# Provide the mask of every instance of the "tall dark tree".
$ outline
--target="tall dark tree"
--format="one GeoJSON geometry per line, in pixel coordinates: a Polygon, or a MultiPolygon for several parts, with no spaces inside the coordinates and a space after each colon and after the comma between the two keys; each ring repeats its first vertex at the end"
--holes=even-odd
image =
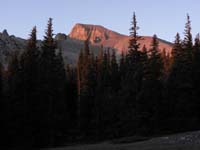
{"type": "MultiPolygon", "coordinates": [[[[143,75],[143,65],[141,60],[141,56],[140,45],[138,41],[140,37],[138,35],[137,31],[139,28],[137,25],[136,16],[134,12],[132,22],[132,26],[130,30],[130,37],[128,51],[126,61],[127,69],[126,74],[124,80],[122,80],[122,85],[121,83],[122,88],[120,96],[122,101],[125,103],[121,106],[126,108],[122,108],[126,117],[120,118],[125,121],[129,120],[129,124],[128,122],[127,126],[132,126],[134,129],[136,124],[135,120],[136,118],[135,117],[136,99],[139,92],[141,88],[143,75]]],[[[123,130],[127,130],[122,132],[128,132],[128,128],[130,127],[126,127],[126,129],[124,128],[123,130]]]]}
{"type": "MultiPolygon", "coordinates": [[[[193,48],[193,71],[194,83],[195,95],[194,102],[196,107],[195,107],[196,109],[192,111],[196,111],[196,117],[199,118],[200,114],[199,108],[200,106],[199,98],[200,96],[200,78],[199,80],[200,72],[200,36],[198,33],[195,38],[195,42],[193,48]]],[[[198,119],[198,123],[199,125],[199,121],[198,119]]]]}
{"type": "MultiPolygon", "coordinates": [[[[173,109],[171,110],[173,118],[179,118],[178,122],[173,123],[177,126],[174,128],[177,128],[182,124],[183,124],[182,128],[186,128],[184,127],[190,128],[194,127],[195,123],[197,120],[195,117],[197,111],[189,111],[192,110],[196,110],[194,85],[193,63],[193,46],[192,42],[191,25],[190,18],[187,14],[187,19],[185,27],[185,35],[184,39],[182,43],[180,43],[180,40],[179,35],[177,35],[172,53],[173,65],[172,63],[171,70],[169,75],[168,84],[169,96],[170,96],[169,100],[173,109]],[[192,121],[194,122],[190,124],[187,122],[190,122],[192,121]]],[[[180,127],[179,130],[181,130],[180,127]]]]}
{"type": "Polygon", "coordinates": [[[126,64],[125,55],[124,51],[122,51],[120,59],[119,69],[121,78],[125,75],[126,69],[126,64]]]}
{"type": "Polygon", "coordinates": [[[157,80],[161,79],[163,74],[162,75],[163,71],[163,64],[161,56],[161,52],[160,54],[158,47],[159,48],[157,36],[155,35],[154,34],[152,41],[151,47],[150,49],[149,60],[148,65],[149,63],[147,70],[148,68],[148,71],[146,75],[146,79],[157,80]]]}
{"type": "Polygon", "coordinates": [[[162,51],[161,55],[164,67],[164,71],[165,77],[166,78],[169,72],[170,64],[170,57],[168,52],[167,54],[165,47],[162,51]]]}
{"type": "Polygon", "coordinates": [[[111,74],[111,87],[113,92],[117,92],[119,89],[120,82],[118,81],[120,81],[119,70],[118,64],[116,58],[116,54],[115,50],[112,51],[111,62],[110,72],[111,74]]]}
{"type": "MultiPolygon", "coordinates": [[[[197,88],[194,88],[198,90],[200,89],[199,84],[200,86],[199,74],[200,76],[200,67],[199,69],[200,65],[200,36],[198,33],[197,36],[196,36],[194,45],[193,49],[194,53],[193,51],[194,55],[194,76],[195,76],[194,78],[195,82],[194,80],[195,86],[197,88]]],[[[200,96],[199,94],[198,98],[200,96]]]]}
{"type": "Polygon", "coordinates": [[[91,53],[89,47],[89,42],[90,41],[86,40],[84,46],[83,53],[80,53],[78,67],[78,78],[79,94],[80,118],[80,125],[82,133],[87,135],[88,133],[89,135],[89,130],[91,127],[91,123],[93,114],[94,104],[94,100],[95,88],[96,70],[94,57],[91,53]]]}
{"type": "Polygon", "coordinates": [[[187,20],[185,26],[185,33],[184,31],[185,36],[183,42],[183,47],[186,49],[188,49],[188,52],[191,53],[191,51],[193,44],[192,40],[191,25],[190,17],[187,13],[187,20]]]}
{"type": "Polygon", "coordinates": [[[147,62],[147,66],[145,68],[145,72],[141,91],[137,98],[138,103],[137,104],[137,111],[138,115],[137,115],[139,122],[138,126],[142,133],[148,134],[152,134],[154,131],[155,133],[158,126],[158,122],[160,119],[159,114],[159,110],[161,106],[162,98],[162,90],[163,88],[162,83],[163,71],[163,67],[162,58],[158,48],[158,40],[156,35],[153,36],[151,47],[150,50],[149,58],[147,62]]]}
{"type": "Polygon", "coordinates": [[[176,62],[177,61],[178,61],[181,56],[179,55],[181,55],[183,50],[182,47],[181,41],[179,33],[177,33],[175,37],[175,39],[172,51],[172,63],[175,64],[176,62]]]}
{"type": "Polygon", "coordinates": [[[138,41],[139,37],[137,31],[139,28],[137,25],[136,17],[135,12],[133,15],[132,26],[130,30],[129,51],[128,49],[127,60],[128,70],[126,74],[125,84],[128,89],[125,90],[130,92],[128,94],[127,92],[129,98],[127,99],[132,99],[132,104],[134,103],[135,99],[137,94],[136,94],[140,89],[140,84],[142,76],[141,73],[141,52],[139,51],[140,45],[138,41]],[[134,86],[134,88],[131,87],[134,86]]]}
{"type": "Polygon", "coordinates": [[[65,72],[64,70],[62,57],[60,52],[57,56],[56,51],[56,44],[53,37],[52,21],[51,17],[48,22],[46,33],[46,34],[42,43],[42,50],[39,62],[39,68],[40,74],[39,78],[40,86],[39,91],[40,89],[40,107],[39,107],[41,115],[41,128],[43,129],[41,133],[42,135],[39,139],[43,144],[48,145],[55,145],[56,135],[60,127],[56,123],[59,114],[62,112],[61,119],[65,111],[66,106],[63,98],[63,94],[61,94],[64,89],[63,81],[65,81],[65,72]],[[59,95],[59,100],[58,98],[59,95]]]}
{"type": "Polygon", "coordinates": [[[37,47],[36,27],[34,27],[32,31],[28,40],[27,48],[24,52],[21,57],[20,63],[21,69],[21,77],[23,80],[23,97],[22,97],[24,104],[24,121],[25,119],[24,126],[24,136],[26,136],[26,139],[29,140],[27,143],[32,144],[34,144],[34,134],[38,129],[37,123],[39,122],[39,118],[40,114],[37,113],[37,111],[38,103],[37,98],[39,94],[38,92],[39,82],[39,71],[38,69],[39,51],[37,47]]]}
{"type": "Polygon", "coordinates": [[[19,61],[19,54],[20,53],[16,52],[12,54],[12,55],[8,65],[8,96],[7,96],[9,101],[8,104],[8,114],[9,112],[8,119],[8,123],[9,135],[11,143],[16,146],[22,145],[24,141],[24,137],[22,133],[24,133],[23,126],[24,128],[24,123],[23,125],[24,119],[24,109],[23,92],[23,87],[21,75],[21,69],[19,61]],[[22,91],[21,88],[18,87],[22,87],[22,91]]]}

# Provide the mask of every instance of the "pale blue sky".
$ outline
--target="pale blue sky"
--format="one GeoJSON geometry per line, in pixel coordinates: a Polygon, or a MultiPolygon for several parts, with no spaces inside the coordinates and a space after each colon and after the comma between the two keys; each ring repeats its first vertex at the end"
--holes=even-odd
{"type": "Polygon", "coordinates": [[[195,34],[200,31],[200,0],[0,0],[0,21],[1,19],[0,28],[1,31],[6,28],[10,34],[13,34],[20,37],[27,38],[30,31],[35,24],[38,29],[38,37],[42,38],[49,17],[53,17],[54,33],[62,32],[68,34],[75,23],[85,23],[102,25],[115,31],[125,34],[129,34],[130,23],[133,11],[135,11],[137,16],[138,24],[140,26],[139,35],[153,35],[155,32],[159,37],[170,41],[174,41],[174,35],[178,32],[183,33],[187,13],[189,13],[192,21],[192,32],[195,34]]]}

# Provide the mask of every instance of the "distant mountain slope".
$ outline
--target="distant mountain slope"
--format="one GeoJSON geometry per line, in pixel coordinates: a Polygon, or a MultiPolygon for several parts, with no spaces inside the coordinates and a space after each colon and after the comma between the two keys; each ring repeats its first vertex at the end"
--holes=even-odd
{"type": "MultiPolygon", "coordinates": [[[[1,62],[5,65],[7,65],[11,56],[13,52],[17,51],[20,53],[22,53],[25,49],[26,48],[27,40],[17,37],[16,37],[13,35],[9,35],[5,29],[3,32],[0,32],[0,62],[1,62]]],[[[58,33],[55,37],[55,39],[57,43],[58,48],[60,48],[61,49],[63,53],[64,61],[69,64],[75,64],[77,59],[78,59],[78,56],[81,49],[84,45],[84,42],[80,40],[68,38],[67,35],[58,33]]],[[[96,54],[99,48],[98,46],[91,45],[90,47],[93,52],[96,54]]],[[[38,44],[39,50],[41,47],[41,40],[38,40],[38,44]]]]}
{"type": "MultiPolygon", "coordinates": [[[[79,40],[86,40],[88,37],[91,44],[96,45],[105,45],[103,46],[114,48],[118,50],[118,53],[121,53],[121,51],[129,49],[128,48],[129,40],[129,36],[123,35],[113,31],[105,28],[105,27],[97,25],[78,24],[76,24],[71,31],[69,35],[70,38],[78,39],[79,40]]],[[[141,36],[139,42],[141,46],[140,47],[141,49],[144,45],[148,48],[150,48],[152,39],[152,37],[148,36],[141,36]]],[[[172,45],[171,43],[161,39],[159,39],[159,49],[162,50],[165,48],[167,53],[168,52],[171,53],[172,45]]]]}
{"type": "MultiPolygon", "coordinates": [[[[75,64],[77,61],[79,54],[80,50],[84,47],[84,41],[79,40],[75,39],[69,38],[64,39],[56,38],[58,48],[62,50],[64,59],[65,62],[71,64],[75,64]]],[[[95,53],[96,54],[99,52],[97,51],[101,48],[99,46],[91,45],[90,46],[91,51],[95,53]]]]}
{"type": "Polygon", "coordinates": [[[20,51],[24,49],[26,45],[26,40],[25,40],[21,38],[16,37],[13,35],[10,36],[7,32],[7,30],[5,30],[1,33],[0,34],[0,60],[3,64],[4,63],[8,62],[9,56],[11,55],[13,51],[19,50],[20,51]]]}
{"type": "MultiPolygon", "coordinates": [[[[83,41],[87,39],[89,36],[91,50],[96,54],[100,48],[100,45],[103,45],[105,47],[115,48],[119,55],[123,50],[128,50],[129,36],[123,35],[116,32],[110,30],[98,25],[94,25],[76,24],[72,29],[72,30],[68,36],[66,34],[58,33],[55,37],[58,47],[62,50],[64,59],[66,63],[73,64],[77,63],[78,56],[81,48],[83,48],[84,43],[83,41]]],[[[9,35],[5,29],[2,33],[0,31],[0,60],[3,64],[7,64],[9,59],[11,55],[14,51],[19,51],[20,53],[24,50],[26,46],[27,40],[17,37],[13,35],[9,35]]],[[[159,39],[159,47],[162,51],[165,47],[166,52],[171,52],[172,44],[169,42],[159,39]]],[[[145,44],[148,49],[150,47],[152,39],[152,37],[144,36],[142,36],[139,41],[141,45],[141,49],[145,44]]],[[[41,44],[41,40],[38,40],[38,47],[40,48],[41,44]]]]}

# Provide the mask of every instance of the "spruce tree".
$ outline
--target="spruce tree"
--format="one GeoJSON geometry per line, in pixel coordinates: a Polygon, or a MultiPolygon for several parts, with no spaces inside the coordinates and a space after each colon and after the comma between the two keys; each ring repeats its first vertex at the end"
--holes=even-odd
{"type": "Polygon", "coordinates": [[[194,88],[193,59],[194,59],[193,52],[193,47],[191,29],[191,23],[190,18],[187,14],[187,19],[185,27],[185,35],[184,40],[180,43],[180,38],[178,34],[177,34],[174,46],[173,45],[172,56],[172,64],[169,76],[168,81],[169,100],[171,105],[169,106],[172,106],[170,111],[171,113],[172,118],[179,118],[179,121],[175,122],[174,126],[180,130],[181,129],[177,127],[181,125],[179,124],[184,124],[183,128],[188,128],[196,124],[195,121],[197,121],[195,117],[196,115],[196,111],[189,111],[191,110],[195,110],[196,108],[194,92],[194,88]],[[190,120],[194,121],[194,123],[193,124],[189,124],[190,120]]]}
{"type": "Polygon", "coordinates": [[[128,95],[127,99],[134,105],[137,94],[139,92],[141,83],[140,83],[142,78],[141,71],[141,53],[139,50],[140,46],[139,41],[138,43],[139,37],[137,31],[139,28],[137,25],[136,17],[135,12],[133,15],[132,26],[130,30],[130,36],[129,45],[128,49],[129,48],[127,56],[127,64],[128,70],[126,74],[125,84],[127,85],[123,86],[127,88],[126,90],[128,95]],[[135,88],[132,88],[133,87],[135,88]],[[131,99],[133,100],[130,100],[131,99]]]}
{"type": "MultiPolygon", "coordinates": [[[[195,111],[196,118],[199,118],[200,115],[199,106],[200,108],[199,96],[200,98],[200,78],[199,80],[200,72],[200,36],[198,33],[195,38],[195,42],[193,48],[193,72],[194,82],[193,80],[194,84],[195,93],[194,102],[196,107],[194,107],[196,108],[192,110],[195,111]]],[[[198,125],[199,123],[199,119],[198,120],[198,125]]]]}
{"type": "Polygon", "coordinates": [[[59,114],[61,113],[61,119],[65,111],[65,107],[63,98],[64,98],[62,93],[64,86],[63,84],[65,80],[65,72],[63,66],[63,62],[61,54],[56,55],[56,44],[53,37],[52,21],[51,17],[48,22],[47,29],[45,34],[44,39],[42,42],[42,50],[39,62],[39,68],[40,74],[39,78],[40,86],[39,91],[40,89],[40,106],[39,108],[41,112],[41,119],[42,121],[40,123],[42,128],[45,127],[42,131],[40,137],[43,139],[39,139],[42,144],[47,145],[55,145],[56,140],[55,138],[57,133],[55,132],[61,132],[57,130],[59,128],[56,123],[59,114]],[[59,94],[59,98],[58,100],[58,96],[59,94]]]}
{"type": "Polygon", "coordinates": [[[23,84],[21,76],[21,69],[19,61],[19,54],[18,52],[14,52],[12,55],[8,65],[8,88],[9,110],[8,127],[10,132],[9,133],[10,140],[12,144],[13,145],[17,146],[18,145],[23,145],[24,141],[25,140],[23,135],[24,131],[24,110],[23,91],[23,84]]]}
{"type": "Polygon", "coordinates": [[[137,98],[137,111],[138,123],[139,131],[146,134],[151,134],[155,132],[156,132],[160,118],[161,118],[159,112],[161,106],[162,98],[162,92],[163,86],[162,86],[163,68],[163,64],[161,55],[158,48],[158,40],[156,35],[154,35],[152,41],[151,47],[149,51],[150,52],[148,61],[147,62],[145,69],[144,80],[143,78],[142,88],[137,98]]]}
{"type": "Polygon", "coordinates": [[[116,58],[116,54],[115,50],[112,51],[111,66],[111,84],[112,90],[115,94],[119,89],[120,82],[118,81],[120,81],[119,70],[118,64],[116,58]]]}
{"type": "Polygon", "coordinates": [[[163,64],[162,60],[161,55],[158,48],[158,40],[156,35],[154,35],[152,41],[150,52],[149,59],[148,63],[149,65],[147,69],[148,69],[148,71],[146,75],[147,80],[148,78],[152,80],[158,80],[162,78],[163,68],[163,64]]]}
{"type": "Polygon", "coordinates": [[[79,91],[78,91],[80,95],[79,95],[80,119],[80,124],[81,132],[86,135],[88,135],[91,125],[92,118],[94,106],[94,101],[95,85],[95,81],[96,77],[95,73],[96,73],[94,57],[91,53],[89,47],[89,42],[87,39],[84,44],[84,46],[83,53],[80,53],[78,64],[78,81],[79,91]]]}
{"type": "Polygon", "coordinates": [[[30,37],[28,40],[27,48],[26,49],[23,53],[21,57],[20,63],[21,69],[21,77],[23,80],[23,91],[24,111],[24,118],[25,122],[24,127],[24,135],[27,135],[26,140],[27,138],[29,144],[34,144],[35,133],[38,129],[38,125],[39,119],[40,114],[37,113],[37,108],[39,103],[37,100],[39,93],[38,94],[39,82],[39,72],[38,68],[39,52],[38,47],[37,49],[36,27],[34,27],[31,32],[30,37]],[[30,139],[28,138],[33,137],[30,139]]]}
{"type": "MultiPolygon", "coordinates": [[[[130,30],[130,38],[129,43],[128,52],[126,56],[126,67],[127,65],[126,71],[127,69],[126,74],[124,78],[121,83],[122,89],[120,92],[121,105],[123,112],[122,112],[124,115],[120,117],[120,119],[125,121],[129,120],[128,124],[127,122],[127,127],[122,129],[122,132],[129,132],[128,129],[131,126],[136,129],[135,114],[137,102],[136,100],[139,93],[141,89],[143,76],[143,65],[141,56],[142,54],[140,50],[140,45],[138,40],[141,38],[138,35],[137,31],[139,28],[137,25],[136,16],[134,12],[133,16],[132,21],[132,26],[130,30]]],[[[136,133],[136,130],[132,131],[136,133]]]]}
{"type": "Polygon", "coordinates": [[[120,59],[119,69],[121,78],[125,75],[126,68],[125,70],[126,67],[125,58],[125,56],[124,51],[122,51],[120,59]]]}
{"type": "Polygon", "coordinates": [[[181,42],[179,33],[177,33],[175,37],[175,39],[172,51],[172,63],[174,64],[178,63],[176,62],[179,61],[179,57],[180,58],[183,51],[181,42]]]}

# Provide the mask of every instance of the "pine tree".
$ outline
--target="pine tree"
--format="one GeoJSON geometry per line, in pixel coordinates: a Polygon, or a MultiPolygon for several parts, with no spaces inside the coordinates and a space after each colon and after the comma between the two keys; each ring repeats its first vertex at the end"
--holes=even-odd
{"type": "Polygon", "coordinates": [[[179,57],[182,57],[179,55],[181,55],[183,51],[181,42],[179,33],[177,33],[175,37],[175,39],[172,51],[172,60],[173,62],[171,63],[175,64],[177,60],[178,62],[179,58],[179,57]]]}
{"type": "Polygon", "coordinates": [[[148,55],[146,45],[144,45],[142,49],[141,56],[141,60],[142,66],[143,70],[142,68],[143,72],[143,81],[145,79],[144,75],[146,74],[148,62],[148,55]]]}
{"type": "Polygon", "coordinates": [[[137,95],[138,91],[139,93],[141,82],[140,84],[142,77],[142,72],[141,56],[141,52],[139,51],[140,45],[138,41],[139,37],[137,31],[139,28],[137,25],[136,17],[135,12],[133,15],[132,26],[130,30],[129,51],[128,49],[127,60],[127,68],[128,70],[126,74],[126,78],[123,84],[127,84],[123,87],[127,88],[126,90],[129,98],[127,99],[131,99],[133,105],[135,103],[135,99],[137,95]],[[133,87],[135,88],[132,88],[133,87]]]}
{"type": "Polygon", "coordinates": [[[77,70],[76,68],[71,66],[68,64],[66,68],[66,89],[65,91],[67,100],[66,101],[67,112],[69,117],[65,118],[69,121],[65,123],[67,123],[69,127],[69,129],[77,129],[78,127],[78,113],[79,115],[78,108],[78,97],[77,90],[78,92],[77,81],[77,70]],[[66,92],[67,91],[69,92],[66,92]]]}
{"type": "Polygon", "coordinates": [[[40,74],[39,78],[40,86],[39,91],[40,89],[40,107],[39,107],[41,115],[41,127],[44,127],[41,133],[40,139],[38,138],[42,144],[49,145],[55,145],[56,140],[55,138],[58,130],[58,126],[56,124],[57,116],[60,112],[64,113],[64,110],[65,106],[62,98],[59,99],[57,98],[60,93],[60,90],[63,90],[63,84],[62,84],[65,79],[63,79],[64,75],[63,62],[62,58],[56,55],[56,44],[53,37],[52,21],[51,17],[48,22],[46,34],[42,43],[42,50],[39,62],[39,70],[40,74]],[[61,84],[61,79],[59,78],[62,78],[62,82],[61,84]]]}
{"type": "MultiPolygon", "coordinates": [[[[9,127],[9,123],[8,121],[9,117],[7,111],[8,113],[8,107],[7,107],[9,102],[7,98],[6,100],[5,93],[4,91],[3,93],[4,87],[5,89],[4,84],[5,86],[4,82],[5,80],[4,75],[4,71],[5,71],[1,61],[0,62],[0,120],[2,123],[0,126],[0,130],[1,134],[0,136],[2,140],[1,141],[0,143],[1,147],[6,146],[12,144],[9,139],[10,139],[9,134],[8,134],[10,130],[9,127]]],[[[1,58],[1,54],[0,56],[1,58]]]]}
{"type": "Polygon", "coordinates": [[[134,68],[140,60],[140,53],[139,51],[140,45],[138,41],[139,37],[137,31],[140,28],[137,25],[136,17],[135,13],[133,14],[132,27],[130,29],[130,33],[129,48],[128,46],[129,50],[128,51],[129,65],[133,67],[134,70],[136,68],[134,68]]]}
{"type": "Polygon", "coordinates": [[[132,104],[130,105],[134,105],[131,107],[134,107],[135,104],[133,103],[136,103],[136,99],[137,95],[139,92],[141,87],[141,83],[143,76],[143,69],[142,71],[143,66],[141,56],[142,54],[140,50],[139,52],[140,45],[138,41],[140,37],[138,36],[137,31],[139,28],[137,25],[137,23],[135,14],[134,12],[133,17],[132,26],[130,30],[131,30],[130,35],[129,48],[127,56],[128,66],[127,70],[128,69],[126,77],[125,81],[127,85],[128,89],[126,90],[129,91],[129,99],[132,99],[132,104]]]}
{"type": "Polygon", "coordinates": [[[191,28],[191,24],[190,17],[187,13],[187,20],[185,26],[185,33],[184,31],[185,36],[183,42],[183,47],[186,49],[188,49],[188,52],[191,53],[191,51],[193,44],[192,39],[191,28]]]}
{"type": "Polygon", "coordinates": [[[168,52],[167,54],[165,47],[162,51],[161,55],[164,67],[164,74],[165,78],[164,76],[165,79],[168,75],[170,66],[170,57],[168,52]]]}
{"type": "Polygon", "coordinates": [[[117,63],[115,50],[114,49],[112,53],[111,64],[111,85],[113,92],[114,92],[116,93],[119,89],[120,81],[119,83],[120,79],[119,70],[118,63],[117,63]]]}
{"type": "Polygon", "coordinates": [[[24,134],[28,137],[25,139],[29,140],[29,144],[34,144],[34,134],[38,127],[37,124],[39,120],[38,120],[40,115],[36,113],[37,111],[38,104],[39,102],[37,100],[39,92],[37,91],[39,86],[38,80],[39,78],[38,62],[39,58],[39,51],[37,47],[36,28],[35,26],[32,31],[28,40],[27,48],[26,49],[23,53],[21,57],[20,63],[21,69],[21,77],[23,80],[23,91],[24,111],[24,118],[25,122],[24,127],[24,134]],[[32,139],[28,139],[28,138],[32,137],[32,139]]]}
{"type": "MultiPolygon", "coordinates": [[[[200,76],[200,68],[199,70],[200,62],[200,36],[198,33],[197,36],[196,36],[193,50],[194,56],[194,77],[195,75],[194,80],[195,80],[194,82],[196,86],[200,85],[199,74],[200,76]]],[[[196,88],[199,89],[199,88],[200,87],[196,88]]]]}
{"type": "MultiPolygon", "coordinates": [[[[198,34],[197,33],[195,40],[195,42],[193,48],[193,57],[194,55],[193,60],[194,58],[193,63],[193,71],[194,83],[195,95],[194,102],[196,107],[192,110],[196,112],[196,114],[195,114],[198,119],[200,115],[199,106],[200,108],[199,96],[200,98],[200,78],[199,80],[200,72],[200,35],[198,34]]],[[[198,120],[198,125],[199,123],[199,118],[198,120]]]]}
{"type": "Polygon", "coordinates": [[[124,51],[122,51],[120,59],[120,63],[119,67],[120,75],[121,77],[125,75],[126,68],[125,70],[126,66],[125,59],[125,56],[124,51]]]}
{"type": "Polygon", "coordinates": [[[147,62],[145,69],[144,80],[143,78],[142,88],[137,98],[137,112],[139,132],[141,132],[147,134],[151,134],[156,131],[158,126],[159,126],[158,123],[161,117],[158,115],[160,115],[159,111],[161,106],[162,98],[162,90],[163,88],[161,78],[162,80],[163,74],[163,67],[162,58],[158,48],[158,42],[157,37],[158,36],[154,35],[152,41],[151,47],[149,51],[150,52],[148,61],[147,62]]]}
{"type": "Polygon", "coordinates": [[[59,48],[57,56],[56,57],[54,69],[55,69],[55,78],[56,82],[55,87],[55,96],[56,96],[54,100],[55,101],[54,105],[54,119],[56,123],[55,132],[60,135],[64,135],[64,134],[70,125],[70,124],[68,121],[69,117],[67,117],[71,114],[67,114],[68,112],[67,108],[70,107],[68,103],[69,99],[69,91],[67,91],[67,86],[66,84],[67,80],[65,66],[63,58],[63,56],[62,52],[59,48]]]}
{"type": "MultiPolygon", "coordinates": [[[[137,31],[139,28],[137,25],[136,17],[135,12],[133,15],[132,26],[130,30],[130,38],[129,42],[128,53],[126,56],[126,60],[125,60],[127,68],[126,69],[126,74],[124,78],[121,83],[122,89],[120,92],[120,98],[123,103],[121,101],[121,108],[123,111],[124,115],[120,116],[120,119],[125,121],[130,120],[128,121],[130,122],[126,123],[128,127],[123,129],[124,131],[122,132],[129,132],[128,128],[131,126],[136,129],[135,114],[137,102],[136,100],[142,86],[143,74],[143,70],[142,53],[140,50],[140,45],[138,41],[140,38],[138,35],[137,31]]],[[[135,130],[131,132],[136,132],[136,130],[135,130]]]]}
{"type": "Polygon", "coordinates": [[[162,60],[161,55],[158,48],[158,40],[156,35],[154,35],[153,38],[150,51],[149,59],[148,64],[149,64],[148,67],[148,71],[146,75],[147,80],[148,78],[152,80],[158,80],[162,78],[163,68],[163,64],[162,60]]]}
{"type": "Polygon", "coordinates": [[[24,123],[24,109],[23,92],[23,87],[21,75],[21,69],[19,61],[19,54],[17,51],[12,54],[12,55],[8,65],[8,94],[9,106],[8,110],[9,115],[8,124],[9,134],[10,140],[13,145],[20,145],[24,143],[24,137],[22,136],[24,132],[23,128],[24,126],[23,121],[24,123]]]}
{"type": "Polygon", "coordinates": [[[82,133],[88,135],[89,131],[91,127],[91,123],[93,112],[94,107],[94,103],[93,98],[94,100],[95,87],[96,71],[94,57],[91,53],[89,47],[89,42],[87,39],[84,44],[84,49],[82,54],[80,53],[78,64],[78,76],[79,96],[80,122],[80,126],[82,133]]]}
{"type": "MultiPolygon", "coordinates": [[[[192,37],[191,30],[191,25],[190,18],[187,14],[187,21],[185,27],[185,35],[184,39],[182,43],[180,41],[179,35],[177,34],[175,42],[172,53],[173,62],[171,68],[169,76],[168,81],[169,100],[172,107],[171,108],[171,114],[172,118],[179,118],[179,121],[178,121],[174,123],[176,127],[174,128],[178,128],[182,123],[184,125],[183,128],[189,127],[192,125],[189,125],[190,120],[195,121],[193,122],[197,121],[195,117],[196,115],[196,111],[191,111],[189,110],[194,110],[196,109],[194,89],[194,85],[193,64],[193,58],[194,60],[193,51],[192,37]]],[[[192,126],[196,124],[197,123],[193,123],[192,126]]]]}

